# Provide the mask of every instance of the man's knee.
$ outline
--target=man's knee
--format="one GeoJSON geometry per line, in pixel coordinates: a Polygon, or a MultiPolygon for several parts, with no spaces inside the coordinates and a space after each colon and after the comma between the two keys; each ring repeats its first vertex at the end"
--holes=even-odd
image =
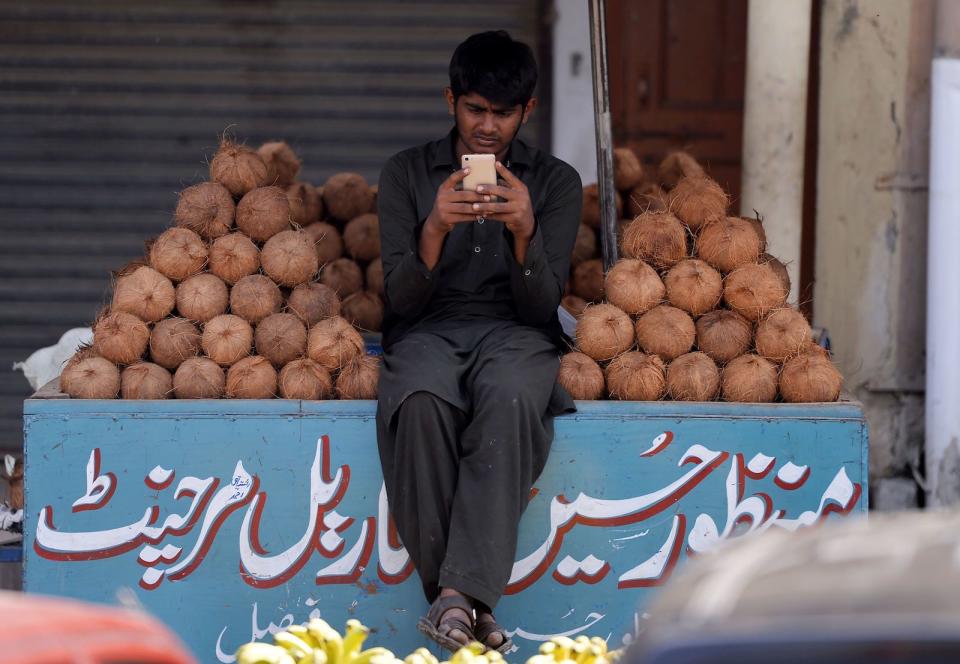
{"type": "Polygon", "coordinates": [[[409,418],[419,420],[425,418],[433,418],[441,411],[449,407],[444,400],[427,391],[417,391],[407,396],[402,403],[399,409],[399,417],[405,419],[409,418]]]}

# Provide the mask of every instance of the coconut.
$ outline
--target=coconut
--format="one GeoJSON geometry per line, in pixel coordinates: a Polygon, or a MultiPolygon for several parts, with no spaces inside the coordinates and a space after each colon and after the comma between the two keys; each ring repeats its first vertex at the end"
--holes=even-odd
{"type": "Polygon", "coordinates": [[[820,345],[814,341],[808,340],[800,347],[800,354],[813,354],[818,355],[830,359],[830,351],[820,345]]]}
{"type": "Polygon", "coordinates": [[[373,259],[366,269],[365,280],[367,289],[377,294],[382,298],[384,295],[384,285],[382,261],[380,257],[373,259]]]}
{"type": "Polygon", "coordinates": [[[590,227],[585,224],[580,223],[571,259],[571,265],[575,266],[583,262],[594,258],[597,254],[597,241],[596,232],[590,227]]]}
{"type": "Polygon", "coordinates": [[[268,169],[262,158],[250,148],[233,142],[225,138],[221,142],[220,146],[210,164],[210,175],[211,179],[224,185],[234,197],[239,197],[256,188],[268,184],[268,169]]]}
{"type": "Polygon", "coordinates": [[[724,289],[724,300],[731,308],[750,320],[755,322],[772,310],[783,307],[789,292],[783,288],[783,283],[769,264],[753,264],[740,266],[726,277],[724,289]]]}
{"type": "Polygon", "coordinates": [[[629,148],[615,148],[613,152],[613,167],[615,188],[619,191],[629,190],[637,186],[642,182],[644,175],[643,168],[639,160],[633,150],[629,148]]]}
{"type": "Polygon", "coordinates": [[[208,272],[191,277],[180,284],[176,290],[176,301],[177,309],[181,316],[194,321],[205,322],[225,312],[228,305],[228,289],[225,283],[218,277],[208,272]]]}
{"type": "Polygon", "coordinates": [[[198,234],[186,228],[172,227],[160,235],[152,244],[149,251],[149,260],[152,267],[173,281],[178,282],[202,271],[208,259],[208,249],[206,244],[198,234]]]}
{"type": "Polygon", "coordinates": [[[212,360],[222,366],[229,366],[249,355],[253,340],[253,329],[249,323],[239,316],[228,314],[223,314],[213,318],[205,324],[201,342],[204,353],[212,360]]]}
{"type": "MultiPolygon", "coordinates": [[[[149,267],[147,260],[144,258],[142,259],[136,259],[128,262],[118,269],[111,271],[112,276],[116,279],[121,277],[130,275],[131,274],[141,267],[149,267]]],[[[149,247],[152,241],[147,241],[145,244],[149,247]]]]}
{"type": "Polygon", "coordinates": [[[261,263],[264,272],[280,285],[290,287],[310,281],[314,278],[319,268],[318,257],[308,235],[302,231],[288,230],[276,234],[266,242],[261,252],[261,263]]]}
{"type": "Polygon", "coordinates": [[[729,205],[729,198],[722,188],[713,180],[707,177],[682,178],[670,192],[668,202],[670,210],[682,221],[695,231],[701,228],[706,224],[724,219],[729,205]]]}
{"type": "Polygon", "coordinates": [[[635,217],[646,212],[664,212],[668,210],[667,201],[668,197],[665,191],[658,185],[654,183],[647,182],[639,185],[630,190],[626,195],[627,211],[630,217],[635,217]]]}
{"type": "Polygon", "coordinates": [[[282,188],[274,186],[266,186],[254,189],[243,196],[237,206],[236,215],[236,223],[238,228],[256,242],[263,242],[280,232],[289,228],[290,224],[290,206],[285,192],[282,188]]]}
{"type": "Polygon", "coordinates": [[[720,385],[720,376],[717,366],[711,358],[702,352],[692,352],[680,356],[671,362],[667,369],[667,390],[672,399],[682,401],[710,401],[716,398],[720,385]]]}
{"type": "Polygon", "coordinates": [[[282,295],[278,286],[268,277],[258,274],[242,277],[233,287],[230,292],[230,308],[232,313],[237,315],[252,324],[256,324],[268,315],[280,311],[283,301],[282,295]]]}
{"type": "Polygon", "coordinates": [[[562,298],[561,302],[561,306],[572,315],[578,318],[589,304],[583,299],[575,295],[567,295],[562,298]]]}
{"type": "Polygon", "coordinates": [[[575,294],[589,302],[598,302],[603,299],[604,291],[604,283],[603,262],[599,259],[593,259],[577,264],[573,271],[572,282],[572,289],[575,294]]]}
{"type": "Polygon", "coordinates": [[[288,399],[314,400],[327,399],[331,396],[333,385],[332,378],[327,370],[309,358],[300,358],[285,365],[280,371],[278,382],[280,397],[288,399]]]}
{"type": "Polygon", "coordinates": [[[331,288],[323,284],[312,282],[296,286],[287,298],[287,308],[301,319],[308,327],[325,318],[339,315],[341,307],[339,298],[331,288]]]}
{"type": "Polygon", "coordinates": [[[131,273],[119,278],[115,284],[111,307],[113,311],[124,311],[132,314],[147,322],[156,322],[166,317],[173,309],[175,302],[175,288],[169,279],[152,268],[144,266],[136,269],[131,273]]]}
{"type": "Polygon", "coordinates": [[[117,366],[108,360],[90,353],[85,353],[79,357],[67,362],[60,376],[60,390],[72,398],[89,399],[115,399],[120,391],[120,372],[117,366]]]}
{"type": "Polygon", "coordinates": [[[760,253],[763,254],[766,250],[766,246],[767,240],[765,230],[762,224],[762,220],[758,217],[757,218],[745,217],[739,217],[749,223],[759,239],[760,247],[760,253]]]}
{"type": "Polygon", "coordinates": [[[341,370],[336,380],[336,392],[341,399],[376,399],[379,376],[379,360],[375,357],[362,355],[348,362],[341,370]]]}
{"type": "Polygon", "coordinates": [[[321,282],[331,288],[342,298],[344,298],[363,289],[363,274],[358,264],[348,258],[341,258],[333,261],[323,267],[320,277],[321,282]]]}
{"type": "Polygon", "coordinates": [[[318,222],[306,226],[303,230],[311,239],[315,247],[319,263],[322,266],[339,258],[343,255],[343,242],[340,234],[336,227],[330,224],[323,222],[318,222]]]}
{"type": "Polygon", "coordinates": [[[686,230],[681,222],[670,213],[647,212],[638,216],[625,230],[621,244],[625,257],[641,259],[658,269],[668,269],[687,256],[687,239],[686,230]]]}
{"type": "Polygon", "coordinates": [[[665,361],[669,361],[689,351],[693,346],[696,335],[694,321],[685,311],[669,305],[664,304],[652,308],[638,319],[635,325],[636,340],[640,347],[648,353],[656,354],[665,361]]]}
{"type": "Polygon", "coordinates": [[[356,327],[365,331],[380,332],[384,313],[384,306],[379,296],[371,291],[363,290],[349,296],[342,302],[342,316],[349,321],[356,327]]]}
{"type": "Polygon", "coordinates": [[[632,351],[618,356],[612,360],[605,370],[606,384],[610,397],[614,399],[637,401],[654,401],[662,398],[666,386],[664,362],[658,356],[632,351]]]}
{"type": "Polygon", "coordinates": [[[223,369],[212,360],[204,357],[195,357],[184,360],[177,369],[173,378],[173,387],[175,396],[179,399],[217,399],[223,397],[225,382],[225,375],[223,369]]]}
{"type": "Polygon", "coordinates": [[[320,217],[322,206],[319,196],[315,188],[311,184],[304,182],[296,182],[286,187],[285,191],[290,209],[290,217],[292,222],[300,226],[305,226],[317,221],[320,217]]]}
{"type": "Polygon", "coordinates": [[[747,352],[751,348],[753,337],[753,331],[751,323],[735,312],[723,309],[708,312],[696,321],[696,337],[697,347],[717,363],[723,364],[747,352]]]}
{"type": "Polygon", "coordinates": [[[189,187],[181,191],[174,215],[174,222],[177,226],[189,229],[206,239],[213,239],[228,233],[234,223],[235,205],[230,191],[219,182],[204,182],[189,187]]]}
{"type": "Polygon", "coordinates": [[[285,187],[293,184],[301,168],[301,163],[294,152],[286,142],[281,141],[263,143],[257,151],[267,168],[267,184],[276,185],[285,187]]]}
{"type": "MultiPolygon", "coordinates": [[[[594,183],[583,187],[583,205],[581,215],[581,221],[591,227],[596,229],[600,227],[600,222],[601,218],[598,185],[594,183]]],[[[617,218],[621,218],[623,211],[623,199],[619,192],[615,192],[615,202],[617,218]]]]}
{"type": "Polygon", "coordinates": [[[255,343],[257,353],[279,367],[303,355],[306,349],[306,341],[307,333],[306,328],[299,318],[293,314],[287,313],[274,313],[262,320],[257,326],[255,332],[255,343]]]}
{"type": "Polygon", "coordinates": [[[791,280],[786,267],[780,260],[773,256],[765,253],[761,255],[759,262],[768,265],[774,270],[774,272],[779,278],[785,292],[789,293],[791,289],[791,280]]]}
{"type": "Polygon", "coordinates": [[[580,352],[572,352],[566,354],[561,358],[557,380],[573,399],[580,400],[596,400],[602,398],[605,390],[604,374],[598,364],[588,356],[580,352]]]}
{"type": "Polygon", "coordinates": [[[721,383],[721,395],[724,400],[732,402],[769,403],[776,399],[778,388],[778,377],[777,366],[768,360],[755,354],[745,354],[731,360],[723,369],[721,383]]]}
{"type": "Polygon", "coordinates": [[[168,398],[173,390],[171,374],[168,370],[156,364],[149,362],[140,362],[127,367],[121,374],[121,395],[123,399],[152,400],[168,398]]]}
{"type": "Polygon", "coordinates": [[[661,162],[658,168],[659,181],[666,190],[674,188],[682,178],[705,177],[705,171],[692,155],[684,151],[676,151],[668,154],[661,162]]]}
{"type": "Polygon", "coordinates": [[[307,342],[307,356],[331,372],[336,371],[352,360],[363,355],[365,351],[365,346],[362,336],[351,325],[348,321],[341,317],[335,316],[320,321],[309,330],[307,342]]]}
{"type": "Polygon", "coordinates": [[[715,308],[722,296],[723,284],[721,274],[703,261],[695,259],[686,259],[676,264],[667,274],[664,279],[667,298],[672,305],[690,313],[693,317],[697,317],[715,308]]]}
{"type": "Polygon", "coordinates": [[[578,349],[596,361],[608,360],[630,349],[634,344],[633,326],[630,317],[620,309],[610,304],[600,304],[587,307],[580,316],[576,329],[576,341],[578,349]]]}
{"type": "Polygon", "coordinates": [[[780,391],[784,401],[794,403],[823,402],[832,402],[838,399],[843,378],[828,357],[815,353],[806,353],[785,361],[780,376],[780,391]]]}
{"type": "Polygon", "coordinates": [[[233,285],[241,278],[256,273],[260,266],[260,251],[254,243],[245,235],[241,233],[231,233],[215,240],[210,249],[208,265],[210,271],[228,284],[233,285]]]}
{"type": "Polygon", "coordinates": [[[195,325],[186,319],[173,317],[165,319],[157,323],[151,332],[149,345],[151,359],[155,363],[166,369],[174,370],[185,360],[198,354],[200,347],[201,336],[195,325]]]}
{"type": "Polygon", "coordinates": [[[663,300],[665,289],[664,284],[655,270],[642,260],[634,259],[621,259],[609,270],[604,283],[604,291],[609,302],[631,315],[641,315],[663,300]]]}
{"type": "Polygon", "coordinates": [[[349,221],[344,229],[343,240],[349,254],[358,261],[369,261],[379,256],[380,252],[379,224],[377,215],[368,213],[359,216],[349,221]]]}
{"type": "Polygon", "coordinates": [[[277,372],[268,360],[259,356],[247,356],[234,364],[227,370],[225,393],[226,398],[245,399],[270,399],[276,395],[277,387],[277,372]]]}
{"type": "Polygon", "coordinates": [[[759,322],[756,332],[756,342],[757,352],[764,357],[773,361],[780,363],[792,356],[799,354],[805,343],[811,340],[811,328],[803,314],[791,308],[783,308],[774,311],[759,322]]]}
{"type": "Polygon", "coordinates": [[[728,273],[745,264],[757,262],[761,252],[760,240],[749,221],[739,217],[727,217],[708,224],[702,228],[697,244],[697,256],[722,272],[728,273]]]}
{"type": "Polygon", "coordinates": [[[93,334],[93,349],[96,354],[116,364],[130,364],[140,359],[146,350],[150,337],[150,330],[144,322],[134,315],[121,311],[115,311],[99,318],[94,325],[93,334]]]}
{"type": "Polygon", "coordinates": [[[323,204],[330,216],[342,222],[346,222],[368,212],[372,206],[373,195],[367,182],[364,177],[356,173],[347,172],[334,175],[327,180],[323,187],[323,204]]]}

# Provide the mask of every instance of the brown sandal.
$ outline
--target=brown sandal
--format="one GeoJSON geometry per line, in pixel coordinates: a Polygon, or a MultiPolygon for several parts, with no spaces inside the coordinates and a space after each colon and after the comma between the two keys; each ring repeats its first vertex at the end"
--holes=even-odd
{"type": "Polygon", "coordinates": [[[453,609],[460,609],[469,615],[473,615],[473,608],[464,596],[452,595],[444,597],[438,597],[431,606],[426,617],[422,617],[418,620],[417,629],[426,636],[447,650],[455,652],[466,645],[449,636],[452,631],[459,630],[467,637],[467,644],[476,640],[472,625],[463,622],[460,618],[454,617],[443,619],[445,613],[453,609]]]}
{"type": "Polygon", "coordinates": [[[513,647],[513,642],[503,627],[498,624],[491,614],[491,620],[476,623],[474,627],[474,634],[477,640],[489,650],[495,650],[502,654],[507,654],[513,647]],[[495,647],[488,645],[487,641],[491,635],[498,633],[502,635],[503,641],[499,646],[495,647]]]}

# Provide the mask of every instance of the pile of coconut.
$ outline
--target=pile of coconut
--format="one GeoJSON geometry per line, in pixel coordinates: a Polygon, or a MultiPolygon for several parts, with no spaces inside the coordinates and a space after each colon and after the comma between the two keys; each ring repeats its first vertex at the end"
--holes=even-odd
{"type": "Polygon", "coordinates": [[[559,379],[575,399],[659,400],[757,402],[830,402],[839,399],[842,378],[826,351],[813,341],[811,327],[802,313],[787,303],[791,283],[784,264],[766,252],[766,238],[761,219],[730,216],[728,195],[687,152],[674,152],[662,160],[654,178],[630,149],[615,149],[614,164],[618,210],[625,204],[630,218],[620,224],[619,242],[621,259],[605,275],[598,255],[599,203],[596,184],[585,187],[583,218],[572,260],[571,288],[562,305],[577,317],[576,350],[562,357],[559,379]]]}
{"type": "Polygon", "coordinates": [[[73,398],[178,399],[218,398],[375,399],[380,364],[368,354],[360,331],[379,331],[383,313],[376,191],[360,174],[335,174],[320,188],[296,179],[302,163],[286,142],[265,143],[257,151],[225,138],[210,163],[210,180],[182,190],[170,228],[147,244],[145,256],[116,272],[111,302],[93,323],[93,344],[78,351],[64,366],[60,379],[61,390],[73,398]]]}

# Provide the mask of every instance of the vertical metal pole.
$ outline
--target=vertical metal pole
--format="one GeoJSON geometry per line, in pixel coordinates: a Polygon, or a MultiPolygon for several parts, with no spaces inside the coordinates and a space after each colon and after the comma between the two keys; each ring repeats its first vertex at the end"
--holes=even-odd
{"type": "Polygon", "coordinates": [[[591,49],[596,139],[598,165],[597,170],[601,217],[601,242],[604,270],[608,270],[618,260],[618,251],[616,235],[618,220],[616,210],[613,171],[613,146],[607,70],[607,56],[604,0],[590,0],[590,13],[591,49]]]}

